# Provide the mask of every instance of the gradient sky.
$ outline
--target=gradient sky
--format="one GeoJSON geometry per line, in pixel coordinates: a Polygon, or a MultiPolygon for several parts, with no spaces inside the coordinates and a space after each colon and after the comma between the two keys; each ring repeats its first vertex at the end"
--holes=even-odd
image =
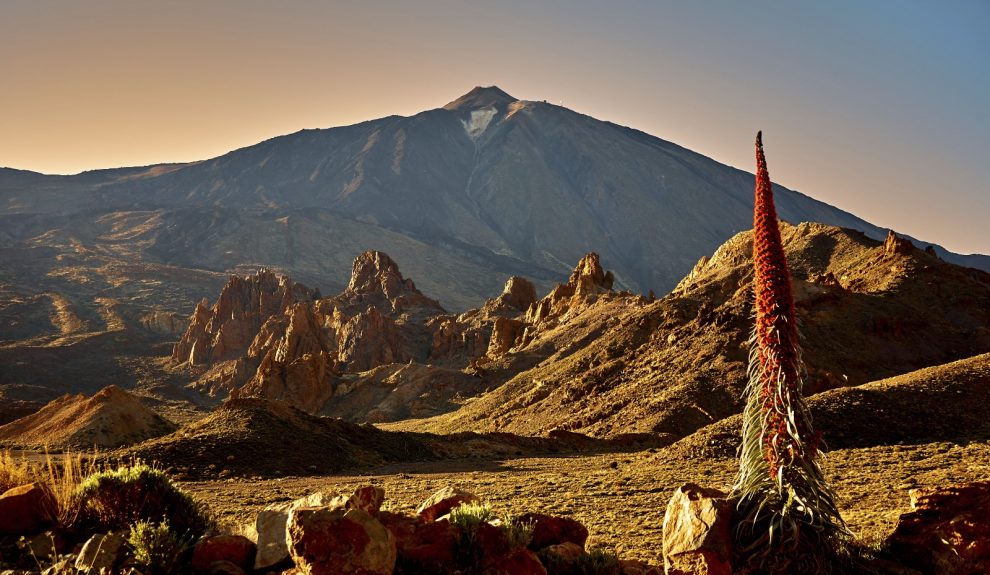
{"type": "Polygon", "coordinates": [[[392,114],[408,115],[445,104],[477,85],[497,85],[519,99],[548,100],[596,117],[634,127],[752,172],[752,140],[757,129],[763,130],[772,179],[874,222],[960,252],[990,252],[990,2],[982,0],[780,2],[539,1],[365,1],[358,2],[173,0],[169,2],[2,0],[0,12],[0,165],[49,173],[75,173],[87,169],[203,159],[299,129],[338,126],[392,114]]]}

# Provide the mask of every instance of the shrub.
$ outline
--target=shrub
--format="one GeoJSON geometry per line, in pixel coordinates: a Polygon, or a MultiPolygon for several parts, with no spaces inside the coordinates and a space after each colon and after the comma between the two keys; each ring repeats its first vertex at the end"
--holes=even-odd
{"type": "Polygon", "coordinates": [[[148,568],[151,573],[167,574],[176,572],[181,557],[191,546],[191,540],[177,535],[173,532],[167,520],[156,522],[145,520],[141,520],[132,525],[129,532],[128,541],[136,561],[148,568]]]}
{"type": "Polygon", "coordinates": [[[75,494],[80,503],[81,520],[94,528],[109,530],[125,529],[143,520],[159,523],[167,519],[172,529],[184,536],[199,536],[214,524],[191,497],[176,487],[163,471],[141,464],[136,464],[91,474],[77,486],[75,494]]]}
{"type": "Polygon", "coordinates": [[[566,573],[570,575],[597,575],[618,574],[621,570],[617,554],[612,550],[602,547],[591,548],[587,553],[572,559],[563,559],[559,556],[546,550],[539,551],[538,556],[549,573],[566,573]]]}
{"type": "Polygon", "coordinates": [[[500,530],[504,533],[508,542],[513,550],[526,548],[530,543],[535,525],[535,521],[525,522],[516,522],[509,514],[504,514],[500,519],[498,526],[500,530]]]}
{"type": "Polygon", "coordinates": [[[452,509],[449,515],[449,520],[451,524],[465,532],[470,532],[475,530],[480,524],[489,522],[497,518],[495,513],[487,503],[465,503],[452,509]]]}

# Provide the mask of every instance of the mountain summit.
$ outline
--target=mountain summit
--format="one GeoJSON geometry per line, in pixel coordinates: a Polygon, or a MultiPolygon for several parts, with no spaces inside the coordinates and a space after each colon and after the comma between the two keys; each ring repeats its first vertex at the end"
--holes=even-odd
{"type": "Polygon", "coordinates": [[[454,111],[459,110],[468,110],[494,107],[503,110],[510,104],[518,100],[496,86],[483,87],[479,86],[474,88],[469,92],[444,106],[443,109],[454,111]]]}
{"type": "MultiPolygon", "coordinates": [[[[306,284],[336,290],[347,285],[352,260],[368,249],[392,254],[425,293],[436,294],[446,309],[463,310],[480,304],[511,275],[525,276],[542,291],[567,278],[572,263],[593,250],[611,264],[616,290],[667,292],[706,253],[751,224],[753,176],[659,138],[541,101],[518,100],[496,87],[478,87],[443,107],[406,117],[393,116],[342,127],[297,132],[196,163],[59,176],[0,171],[0,238],[21,257],[44,263],[29,277],[16,277],[18,285],[49,285],[62,273],[49,274],[62,258],[116,257],[187,269],[222,273],[261,264],[274,267],[306,284]]],[[[773,186],[780,217],[789,222],[813,221],[861,230],[878,240],[888,232],[851,214],[780,186],[773,186]]],[[[935,249],[944,258],[970,266],[990,268],[988,257],[959,257],[935,249]]],[[[117,269],[102,262],[97,269],[117,269]]]]}

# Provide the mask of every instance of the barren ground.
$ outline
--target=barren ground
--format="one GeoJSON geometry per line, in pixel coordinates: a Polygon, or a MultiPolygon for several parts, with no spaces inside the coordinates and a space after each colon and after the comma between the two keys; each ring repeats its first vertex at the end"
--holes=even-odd
{"type": "MultiPolygon", "coordinates": [[[[506,460],[473,460],[389,465],[358,473],[315,477],[290,477],[268,480],[233,479],[182,484],[199,500],[208,504],[225,524],[236,526],[252,521],[255,513],[267,504],[293,499],[318,490],[347,491],[364,484],[380,485],[386,492],[387,504],[394,509],[411,510],[436,489],[453,484],[474,492],[498,509],[517,514],[534,511],[573,516],[585,524],[591,533],[589,544],[611,546],[624,558],[636,558],[657,564],[662,545],[662,525],[664,509],[675,488],[688,481],[726,489],[735,472],[735,459],[687,460],[669,457],[665,449],[633,453],[525,458],[506,460]]],[[[850,527],[866,545],[875,545],[892,530],[900,513],[909,510],[908,491],[916,487],[933,486],[990,478],[990,441],[963,443],[946,442],[839,450],[829,454],[824,467],[838,494],[841,510],[850,527]]]]}

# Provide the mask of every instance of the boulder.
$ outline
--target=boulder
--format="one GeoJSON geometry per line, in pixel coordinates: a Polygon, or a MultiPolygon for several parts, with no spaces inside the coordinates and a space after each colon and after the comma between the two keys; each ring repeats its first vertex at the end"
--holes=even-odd
{"type": "Polygon", "coordinates": [[[106,534],[98,534],[91,537],[83,546],[75,562],[75,569],[86,573],[99,573],[103,571],[111,572],[123,557],[124,551],[125,538],[123,534],[114,532],[106,534]]]}
{"type": "Polygon", "coordinates": [[[990,480],[946,487],[912,490],[910,494],[912,510],[899,518],[897,526],[885,545],[900,561],[928,573],[938,573],[942,575],[957,575],[979,573],[990,573],[990,480]]]}
{"type": "Polygon", "coordinates": [[[391,575],[395,566],[397,553],[395,540],[391,533],[376,519],[365,511],[354,509],[301,508],[290,511],[287,532],[290,554],[299,572],[310,575],[391,575]]]}
{"type": "Polygon", "coordinates": [[[556,517],[538,513],[527,513],[516,518],[514,522],[524,524],[530,522],[533,526],[532,538],[529,545],[530,549],[536,551],[552,545],[556,545],[564,543],[573,543],[583,550],[589,534],[587,528],[574,519],[562,517],[556,517]]]}
{"type": "Polygon", "coordinates": [[[688,483],[679,488],[672,497],[667,507],[663,523],[663,552],[665,572],[669,575],[731,575],[732,541],[731,526],[733,505],[722,492],[688,483]]]}
{"type": "Polygon", "coordinates": [[[547,546],[539,552],[539,556],[549,572],[554,574],[561,573],[570,573],[576,570],[577,564],[586,553],[582,546],[572,542],[566,542],[547,546]]]}
{"type": "Polygon", "coordinates": [[[289,511],[294,508],[327,506],[335,499],[331,495],[321,492],[317,492],[286,504],[270,506],[258,513],[253,529],[255,537],[257,547],[254,566],[256,570],[266,569],[287,560],[289,556],[286,533],[289,511]]]}
{"type": "Polygon", "coordinates": [[[358,488],[351,496],[337,496],[330,504],[330,508],[353,509],[358,509],[370,514],[375,514],[379,512],[381,506],[384,501],[384,491],[382,488],[368,485],[358,488]]]}
{"type": "Polygon", "coordinates": [[[636,560],[619,560],[619,566],[621,571],[621,575],[664,575],[660,568],[652,566],[646,563],[636,560]]]}
{"type": "Polygon", "coordinates": [[[499,560],[496,564],[487,568],[481,572],[485,575],[547,575],[547,570],[533,552],[527,549],[518,549],[503,559],[499,560]]]}
{"type": "Polygon", "coordinates": [[[428,523],[423,523],[404,516],[387,513],[381,513],[380,518],[396,539],[397,551],[397,564],[407,573],[432,573],[443,572],[457,561],[462,532],[445,519],[428,523]]]}
{"type": "Polygon", "coordinates": [[[39,482],[12,488],[0,495],[0,535],[32,535],[41,531],[52,523],[50,494],[39,482]]]}
{"type": "Polygon", "coordinates": [[[434,521],[438,518],[448,514],[452,509],[465,503],[478,501],[478,497],[469,492],[461,490],[455,487],[447,486],[437,491],[427,499],[420,504],[416,511],[420,518],[424,521],[434,521]]]}
{"type": "Polygon", "coordinates": [[[207,574],[212,572],[214,564],[218,562],[229,562],[243,570],[250,569],[254,562],[256,546],[250,539],[239,535],[217,535],[203,538],[194,546],[191,565],[193,573],[200,574],[207,574]]]}

